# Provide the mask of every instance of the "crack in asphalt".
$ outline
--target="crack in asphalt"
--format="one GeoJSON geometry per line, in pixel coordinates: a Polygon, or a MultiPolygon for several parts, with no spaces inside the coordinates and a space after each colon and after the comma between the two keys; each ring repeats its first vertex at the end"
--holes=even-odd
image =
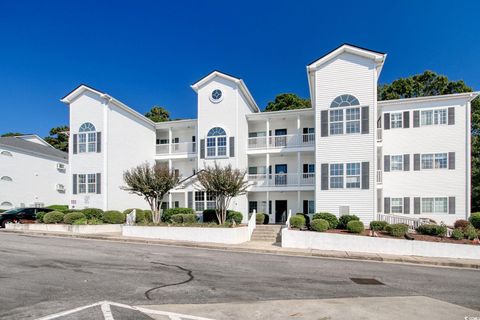
{"type": "Polygon", "coordinates": [[[178,265],[168,264],[163,263],[159,262],[152,262],[150,263],[169,267],[174,267],[182,271],[186,272],[186,274],[190,277],[187,280],[180,282],[168,284],[163,285],[151,288],[144,293],[145,297],[149,300],[152,300],[151,296],[150,298],[150,293],[159,289],[167,287],[181,285],[189,282],[193,280],[194,279],[193,272],[194,271],[190,270],[178,265]]]}

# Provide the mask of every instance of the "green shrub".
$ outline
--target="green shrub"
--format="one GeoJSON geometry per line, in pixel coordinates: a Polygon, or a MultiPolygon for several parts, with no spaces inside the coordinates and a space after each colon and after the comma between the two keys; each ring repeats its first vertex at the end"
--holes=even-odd
{"type": "Polygon", "coordinates": [[[88,222],[86,218],[79,218],[81,219],[74,220],[72,223],[72,225],[84,225],[88,224],[88,222]]]}
{"type": "Polygon", "coordinates": [[[47,224],[54,224],[63,222],[64,214],[64,213],[57,211],[53,211],[46,213],[43,218],[43,222],[47,224]]]}
{"type": "Polygon", "coordinates": [[[231,222],[233,218],[233,222],[234,220],[236,224],[241,224],[243,219],[243,214],[237,211],[233,211],[227,210],[226,221],[231,222]]]}
{"type": "Polygon", "coordinates": [[[295,228],[300,229],[304,227],[306,223],[305,217],[302,215],[297,215],[290,217],[290,220],[289,220],[291,228],[295,228]]]}
{"type": "Polygon", "coordinates": [[[125,223],[126,219],[126,216],[121,212],[115,210],[111,210],[109,211],[105,211],[102,216],[102,220],[106,223],[111,224],[121,224],[125,223]]]}
{"type": "Polygon", "coordinates": [[[352,220],[347,223],[347,228],[348,232],[353,233],[362,233],[364,230],[364,226],[363,222],[356,220],[352,220]]]}
{"type": "Polygon", "coordinates": [[[314,214],[312,220],[321,219],[322,219],[326,220],[329,224],[329,228],[333,229],[337,228],[337,227],[339,223],[338,218],[334,215],[330,213],[326,212],[322,212],[314,214]]]}
{"type": "Polygon", "coordinates": [[[216,210],[214,209],[207,209],[203,211],[203,222],[206,223],[213,222],[218,223],[218,220],[216,214],[216,210]]]}
{"type": "Polygon", "coordinates": [[[385,227],[385,229],[389,235],[396,237],[404,237],[404,236],[408,231],[408,225],[404,224],[390,224],[385,227]]]}
{"type": "Polygon", "coordinates": [[[471,240],[475,239],[477,236],[477,232],[475,228],[471,225],[470,225],[465,228],[464,233],[465,238],[471,240]]]}
{"type": "Polygon", "coordinates": [[[136,208],[131,208],[123,211],[124,215],[130,214],[134,209],[136,210],[135,221],[137,223],[147,223],[152,221],[152,217],[150,209],[144,210],[136,208]]]}
{"type": "Polygon", "coordinates": [[[461,219],[455,221],[454,226],[455,229],[459,229],[463,231],[468,226],[472,224],[467,220],[461,219]]]}
{"type": "Polygon", "coordinates": [[[330,226],[328,221],[324,219],[313,219],[311,223],[311,229],[318,232],[325,232],[326,230],[330,229],[330,226]]]}
{"type": "Polygon", "coordinates": [[[268,214],[264,214],[265,217],[264,224],[269,224],[269,215],[268,214]]]}
{"type": "Polygon", "coordinates": [[[265,220],[265,214],[261,213],[257,213],[256,216],[256,224],[263,224],[265,220]]]}
{"type": "Polygon", "coordinates": [[[66,224],[73,224],[74,221],[81,219],[86,219],[86,216],[81,212],[71,212],[73,213],[68,213],[64,215],[63,222],[66,224]]]}
{"type": "Polygon", "coordinates": [[[305,219],[305,224],[309,229],[310,225],[310,218],[306,213],[305,215],[302,211],[301,213],[296,213],[296,215],[300,215],[304,217],[305,219]]]}
{"type": "Polygon", "coordinates": [[[91,219],[93,218],[98,219],[102,219],[103,214],[104,214],[103,210],[95,208],[86,208],[88,209],[83,209],[82,211],[87,219],[91,219]]]}
{"type": "Polygon", "coordinates": [[[416,231],[421,234],[425,235],[440,236],[442,237],[446,235],[447,231],[447,227],[445,226],[433,224],[423,224],[416,228],[416,231]]]}
{"type": "Polygon", "coordinates": [[[337,226],[338,229],[346,229],[347,227],[348,222],[353,221],[359,221],[360,219],[355,215],[344,215],[340,216],[338,225],[337,226]]]}
{"type": "Polygon", "coordinates": [[[370,229],[374,231],[381,231],[385,230],[385,229],[388,224],[386,221],[371,221],[370,224],[370,229]]]}
{"type": "Polygon", "coordinates": [[[39,212],[37,213],[36,214],[36,221],[39,223],[43,223],[44,221],[43,222],[44,217],[47,212],[39,212]]]}
{"type": "Polygon", "coordinates": [[[93,218],[94,219],[87,220],[87,224],[92,225],[99,225],[105,223],[102,220],[93,218]]]}
{"type": "Polygon", "coordinates": [[[170,215],[170,220],[172,223],[179,224],[183,223],[183,215],[181,214],[175,214],[171,216],[170,215]]]}
{"type": "MultiPolygon", "coordinates": [[[[171,218],[173,215],[182,214],[193,214],[195,213],[193,209],[191,208],[168,208],[170,209],[165,209],[162,214],[161,219],[164,222],[171,222],[171,218]]],[[[150,214],[151,216],[151,211],[150,214]]]]}
{"type": "Polygon", "coordinates": [[[53,209],[54,211],[65,212],[69,210],[69,209],[68,205],[51,205],[46,208],[53,209]]]}
{"type": "Polygon", "coordinates": [[[451,238],[458,240],[460,240],[464,238],[464,235],[461,229],[455,229],[452,231],[451,238]]]}
{"type": "Polygon", "coordinates": [[[182,214],[183,222],[184,223],[190,224],[195,223],[197,222],[197,218],[196,214],[182,214]]]}
{"type": "Polygon", "coordinates": [[[477,213],[472,213],[470,217],[469,218],[470,223],[477,229],[480,229],[480,212],[475,212],[477,213]]]}

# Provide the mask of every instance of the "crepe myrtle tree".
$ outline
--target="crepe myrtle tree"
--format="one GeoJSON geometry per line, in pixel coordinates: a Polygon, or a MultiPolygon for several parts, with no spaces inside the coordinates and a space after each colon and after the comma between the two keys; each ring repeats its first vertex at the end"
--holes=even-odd
{"type": "Polygon", "coordinates": [[[123,177],[126,185],[121,188],[135,195],[143,196],[150,206],[152,213],[152,220],[154,224],[159,224],[161,220],[161,213],[160,209],[165,195],[179,184],[180,176],[173,170],[169,170],[169,168],[163,164],[156,163],[152,165],[145,163],[132,168],[124,172],[123,177]]]}
{"type": "Polygon", "coordinates": [[[203,170],[198,173],[198,181],[205,191],[215,194],[216,206],[216,214],[219,224],[224,224],[226,221],[226,213],[232,199],[237,196],[245,194],[249,185],[245,178],[247,172],[237,169],[233,169],[230,164],[223,167],[219,165],[215,162],[214,166],[208,166],[203,170]]]}

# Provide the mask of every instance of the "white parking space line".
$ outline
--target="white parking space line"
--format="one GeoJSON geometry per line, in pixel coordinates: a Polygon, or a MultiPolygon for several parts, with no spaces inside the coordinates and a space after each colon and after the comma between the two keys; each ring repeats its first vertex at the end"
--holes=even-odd
{"type": "Polygon", "coordinates": [[[105,302],[101,304],[101,310],[103,314],[104,318],[104,320],[114,320],[109,303],[105,302]]]}

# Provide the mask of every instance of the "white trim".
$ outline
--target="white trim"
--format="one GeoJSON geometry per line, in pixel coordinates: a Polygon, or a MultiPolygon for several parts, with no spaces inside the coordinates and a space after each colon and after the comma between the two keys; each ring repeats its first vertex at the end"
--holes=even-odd
{"type": "Polygon", "coordinates": [[[470,101],[476,98],[480,94],[480,90],[475,92],[462,93],[442,95],[422,97],[408,98],[399,99],[391,100],[379,100],[377,104],[381,107],[400,104],[420,103],[423,102],[442,101],[456,99],[464,99],[470,101]]]}

